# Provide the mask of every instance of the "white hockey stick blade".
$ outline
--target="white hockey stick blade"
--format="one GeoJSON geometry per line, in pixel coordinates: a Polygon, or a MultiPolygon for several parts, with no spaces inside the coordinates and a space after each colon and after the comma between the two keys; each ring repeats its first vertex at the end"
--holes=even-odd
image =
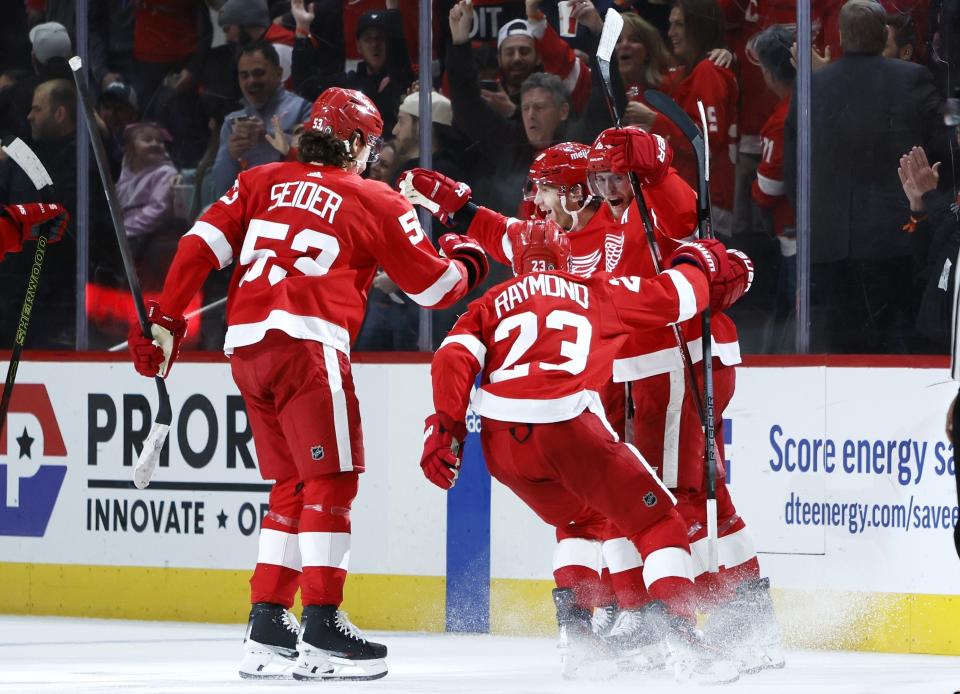
{"type": "Polygon", "coordinates": [[[29,146],[17,137],[10,144],[2,146],[2,150],[25,172],[38,191],[49,185],[53,185],[52,180],[43,164],[29,146]]]}
{"type": "Polygon", "coordinates": [[[708,499],[706,503],[707,527],[707,543],[708,565],[707,569],[711,573],[717,573],[719,568],[718,557],[718,535],[717,512],[717,503],[716,499],[708,499]]]}
{"type": "Polygon", "coordinates": [[[597,57],[609,63],[614,49],[622,31],[624,22],[619,12],[612,8],[609,8],[605,16],[601,35],[597,52],[597,57]]]}
{"type": "Polygon", "coordinates": [[[700,116],[704,141],[704,178],[709,184],[710,178],[710,158],[709,135],[708,125],[703,102],[698,99],[697,103],[700,116]]]}
{"type": "Polygon", "coordinates": [[[169,431],[170,425],[154,423],[147,437],[144,441],[142,450],[134,470],[134,484],[139,489],[144,489],[149,485],[160,458],[161,452],[169,431]]]}

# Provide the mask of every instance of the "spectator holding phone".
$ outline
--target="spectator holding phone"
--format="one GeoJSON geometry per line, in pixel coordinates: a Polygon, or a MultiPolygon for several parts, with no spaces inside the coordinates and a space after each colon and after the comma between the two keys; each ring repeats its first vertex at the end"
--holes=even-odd
{"type": "Polygon", "coordinates": [[[278,117],[283,131],[287,135],[291,135],[294,128],[306,120],[310,111],[310,103],[282,87],[282,70],[277,52],[269,42],[260,40],[249,44],[242,49],[238,63],[238,78],[244,108],[228,114],[221,129],[219,149],[213,167],[213,194],[218,197],[227,191],[241,171],[258,165],[280,161],[285,156],[266,139],[268,125],[273,123],[274,116],[278,117]]]}

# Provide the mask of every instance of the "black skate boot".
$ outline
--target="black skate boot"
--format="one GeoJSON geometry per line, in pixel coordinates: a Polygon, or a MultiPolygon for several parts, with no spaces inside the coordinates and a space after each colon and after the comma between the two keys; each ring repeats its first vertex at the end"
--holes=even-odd
{"type": "Polygon", "coordinates": [[[616,672],[616,666],[611,653],[601,638],[594,633],[591,611],[577,606],[574,591],[568,588],[558,588],[551,591],[556,608],[559,631],[558,647],[561,661],[561,673],[564,678],[573,679],[583,678],[598,679],[612,677],[616,672]]]}
{"type": "Polygon", "coordinates": [[[333,605],[314,605],[303,608],[303,622],[298,643],[299,656],[292,676],[299,680],[370,680],[384,677],[387,673],[387,667],[384,660],[387,654],[387,646],[368,641],[359,629],[349,621],[346,614],[333,605]]]}
{"type": "Polygon", "coordinates": [[[294,615],[280,605],[269,603],[256,603],[252,605],[243,645],[243,659],[238,672],[242,678],[257,679],[289,679],[298,655],[296,648],[299,625],[294,615]]]}
{"type": "Polygon", "coordinates": [[[655,601],[638,608],[620,610],[614,623],[606,636],[606,640],[617,655],[619,668],[624,671],[641,672],[662,669],[665,664],[664,654],[661,645],[669,624],[665,606],[661,601],[655,601]]]}
{"type": "Polygon", "coordinates": [[[725,646],[730,656],[738,662],[741,673],[750,674],[767,669],[778,669],[786,666],[780,631],[769,592],[769,578],[746,580],[738,585],[735,598],[715,611],[710,617],[706,627],[707,638],[712,643],[725,646]]]}
{"type": "Polygon", "coordinates": [[[725,684],[737,681],[740,675],[737,662],[733,660],[724,652],[710,644],[692,621],[673,616],[669,618],[669,626],[664,640],[667,666],[673,673],[677,683],[690,683],[706,685],[725,684]]]}

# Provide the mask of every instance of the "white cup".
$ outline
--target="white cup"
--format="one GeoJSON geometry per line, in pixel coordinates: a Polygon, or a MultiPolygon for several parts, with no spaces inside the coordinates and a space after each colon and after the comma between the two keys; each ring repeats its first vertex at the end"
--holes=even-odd
{"type": "Polygon", "coordinates": [[[563,37],[572,37],[576,36],[578,27],[578,20],[570,18],[573,4],[572,0],[561,0],[558,2],[559,20],[559,34],[563,37]]]}

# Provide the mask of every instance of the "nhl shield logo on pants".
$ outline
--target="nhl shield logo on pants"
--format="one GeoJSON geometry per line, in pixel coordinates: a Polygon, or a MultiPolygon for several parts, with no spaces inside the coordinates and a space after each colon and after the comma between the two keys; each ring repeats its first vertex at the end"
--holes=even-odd
{"type": "Polygon", "coordinates": [[[325,454],[324,449],[321,445],[311,446],[311,458],[316,461],[323,459],[325,454]]]}

